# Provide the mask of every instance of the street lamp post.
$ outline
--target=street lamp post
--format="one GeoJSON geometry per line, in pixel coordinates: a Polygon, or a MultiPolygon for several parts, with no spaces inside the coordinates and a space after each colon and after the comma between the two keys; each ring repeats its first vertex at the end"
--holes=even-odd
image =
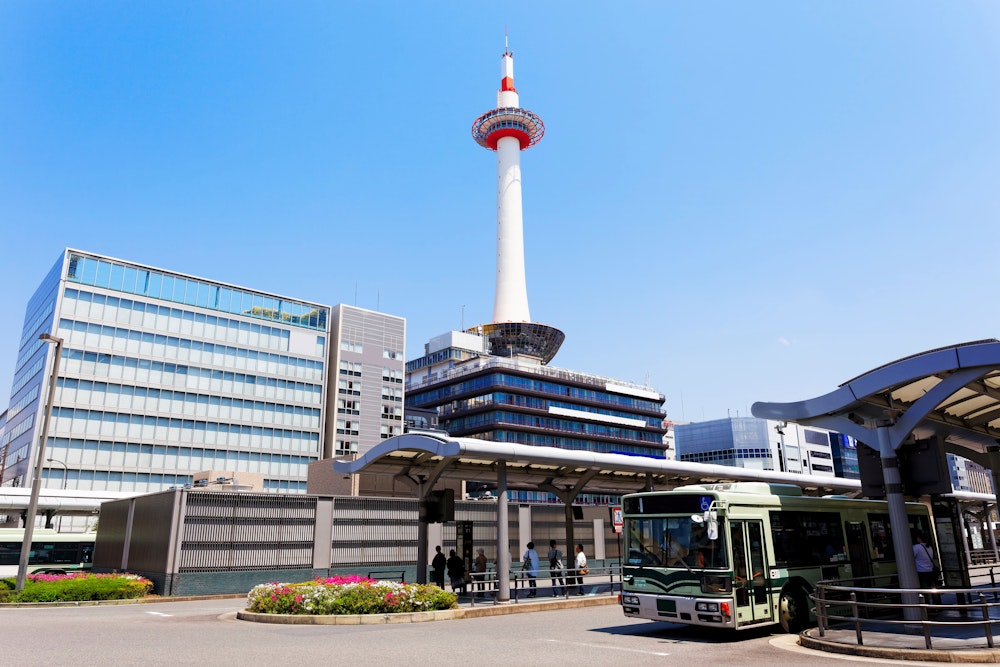
{"type": "Polygon", "coordinates": [[[45,459],[45,450],[48,432],[51,420],[55,390],[64,339],[45,333],[39,335],[39,340],[55,344],[55,351],[50,376],[44,422],[41,429],[32,483],[30,498],[25,518],[25,529],[18,569],[15,590],[23,590],[25,582],[30,554],[41,483],[42,470],[45,459]]]}
{"type": "Polygon", "coordinates": [[[63,466],[63,474],[60,489],[65,490],[67,481],[68,473],[68,467],[66,463],[60,460],[52,458],[47,458],[46,461],[50,463],[54,463],[63,466]]]}
{"type": "MultiPolygon", "coordinates": [[[[60,488],[61,490],[65,490],[68,476],[68,467],[65,462],[52,458],[47,458],[46,461],[51,464],[57,464],[63,466],[63,473],[60,488]]],[[[57,531],[61,532],[61,524],[62,514],[60,513],[57,527],[57,531]]],[[[46,527],[51,527],[51,518],[47,514],[47,523],[46,527]]]]}

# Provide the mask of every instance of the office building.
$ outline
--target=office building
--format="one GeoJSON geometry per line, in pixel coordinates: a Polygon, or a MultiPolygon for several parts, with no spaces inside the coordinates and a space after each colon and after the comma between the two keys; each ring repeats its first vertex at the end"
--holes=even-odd
{"type": "Polygon", "coordinates": [[[333,443],[333,450],[325,452],[324,458],[361,455],[383,440],[403,432],[405,348],[405,319],[352,306],[339,305],[332,308],[332,335],[337,344],[331,348],[329,391],[331,395],[330,408],[327,417],[327,430],[333,443]]]}
{"type": "Polygon", "coordinates": [[[675,425],[677,460],[726,465],[746,468],[859,479],[856,444],[853,439],[842,434],[812,427],[803,427],[797,424],[750,417],[730,418],[675,425]]]}
{"type": "Polygon", "coordinates": [[[363,451],[377,443],[401,421],[404,320],[348,306],[327,306],[75,250],[65,250],[28,303],[2,440],[4,485],[28,486],[43,415],[55,345],[39,340],[39,334],[51,334],[63,340],[46,455],[41,470],[43,486],[77,489],[149,492],[193,483],[195,474],[206,470],[235,481],[241,473],[262,476],[262,491],[305,492],[308,463],[333,456],[338,451],[363,451]]]}
{"type": "Polygon", "coordinates": [[[439,427],[455,437],[474,437],[494,441],[665,458],[663,396],[650,388],[632,383],[544,365],[538,359],[526,355],[496,356],[487,353],[488,338],[467,332],[452,332],[428,342],[424,356],[407,362],[407,406],[437,409],[439,427]]]}

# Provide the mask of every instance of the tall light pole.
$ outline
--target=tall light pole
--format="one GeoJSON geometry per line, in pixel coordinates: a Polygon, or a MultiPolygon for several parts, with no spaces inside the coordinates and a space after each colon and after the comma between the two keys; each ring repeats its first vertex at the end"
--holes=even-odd
{"type": "Polygon", "coordinates": [[[60,464],[63,468],[63,474],[60,489],[65,490],[67,481],[68,473],[68,467],[66,463],[60,460],[52,458],[47,458],[46,461],[50,463],[60,464]]]}
{"type": "MultiPolygon", "coordinates": [[[[63,473],[60,488],[61,490],[65,490],[68,476],[68,467],[65,462],[52,458],[47,458],[46,461],[51,464],[52,463],[60,465],[63,467],[63,473]]],[[[62,514],[60,513],[57,527],[57,531],[61,532],[61,524],[62,514]]],[[[46,527],[51,528],[51,517],[47,515],[47,522],[46,527]]]]}
{"type": "Polygon", "coordinates": [[[50,374],[44,422],[41,429],[35,465],[33,471],[32,485],[29,503],[25,518],[25,531],[21,551],[15,589],[19,591],[24,588],[31,548],[40,490],[42,472],[45,459],[45,450],[53,407],[55,390],[64,339],[46,333],[39,335],[39,339],[47,343],[54,343],[56,347],[50,374]]]}

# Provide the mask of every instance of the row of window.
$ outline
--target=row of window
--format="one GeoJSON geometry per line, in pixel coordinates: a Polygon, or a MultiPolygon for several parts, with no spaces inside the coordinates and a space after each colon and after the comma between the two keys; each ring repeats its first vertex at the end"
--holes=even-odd
{"type": "Polygon", "coordinates": [[[16,395],[19,390],[39,373],[45,364],[45,357],[41,357],[27,370],[14,380],[10,396],[12,397],[16,395]]]}
{"type": "Polygon", "coordinates": [[[144,387],[92,381],[60,378],[57,382],[56,403],[61,404],[79,404],[94,407],[107,407],[138,412],[164,413],[172,415],[273,424],[298,427],[319,428],[320,409],[278,403],[144,387]]]}
{"type": "Polygon", "coordinates": [[[208,470],[230,470],[266,473],[271,462],[303,468],[317,457],[257,451],[209,448],[103,440],[54,437],[50,442],[54,457],[64,461],[69,465],[79,465],[91,460],[102,465],[110,461],[117,462],[118,467],[143,469],[156,468],[190,469],[195,471],[208,470]]]}
{"type": "Polygon", "coordinates": [[[496,392],[454,401],[438,408],[439,415],[444,416],[493,405],[511,406],[542,411],[548,411],[549,407],[556,407],[592,413],[598,415],[634,419],[640,419],[646,422],[647,426],[656,428],[662,426],[662,419],[609,409],[595,409],[573,403],[549,400],[545,398],[501,392],[496,392]]]}
{"type": "Polygon", "coordinates": [[[33,357],[40,347],[48,343],[37,338],[26,348],[21,351],[15,364],[15,373],[19,372],[23,365],[29,361],[33,357]]]}
{"type": "Polygon", "coordinates": [[[0,437],[0,447],[6,446],[10,442],[30,429],[34,423],[34,414],[29,414],[26,418],[17,424],[6,429],[1,439],[0,437]]]}
{"type": "Polygon", "coordinates": [[[655,458],[664,458],[664,449],[631,444],[605,442],[551,435],[545,435],[499,429],[469,436],[479,439],[537,446],[548,446],[578,451],[594,451],[592,452],[645,456],[655,458]]]}
{"type": "Polygon", "coordinates": [[[663,419],[662,405],[651,400],[556,383],[539,379],[510,375],[502,372],[498,372],[451,385],[418,392],[411,392],[408,397],[414,407],[428,407],[449,401],[454,396],[460,396],[475,392],[479,393],[499,387],[506,387],[539,393],[554,397],[562,396],[569,400],[604,404],[628,412],[628,416],[642,417],[635,412],[658,414],[658,421],[663,419]]]}
{"type": "Polygon", "coordinates": [[[773,470],[772,450],[765,448],[731,448],[720,450],[679,454],[678,459],[682,461],[719,464],[743,467],[741,462],[748,459],[761,460],[765,470],[773,470]]]}
{"type": "Polygon", "coordinates": [[[522,414],[503,411],[492,411],[485,413],[465,416],[457,419],[441,420],[442,426],[447,431],[456,433],[500,425],[513,425],[568,434],[575,434],[594,437],[612,438],[627,442],[642,443],[661,443],[662,439],[659,434],[618,425],[585,423],[573,420],[522,414]]]}
{"type": "Polygon", "coordinates": [[[299,382],[256,375],[200,368],[186,365],[69,349],[65,352],[62,372],[69,376],[85,376],[127,380],[130,384],[172,386],[216,393],[243,395],[286,403],[320,404],[322,395],[322,385],[299,382]]]}
{"type": "Polygon", "coordinates": [[[345,440],[337,439],[336,442],[335,455],[342,456],[354,454],[358,453],[358,441],[345,440]]]}
{"type": "Polygon", "coordinates": [[[297,377],[302,379],[323,381],[325,364],[321,361],[195,340],[70,320],[61,319],[59,333],[70,347],[100,348],[135,355],[141,355],[257,371],[277,375],[297,377]]]}
{"type": "Polygon", "coordinates": [[[24,327],[21,340],[19,342],[18,348],[21,349],[32,338],[37,339],[37,329],[47,320],[53,309],[54,304],[51,300],[46,303],[44,308],[29,324],[24,327]]]}
{"type": "Polygon", "coordinates": [[[221,447],[238,447],[292,451],[315,451],[320,433],[307,431],[198,420],[173,418],[59,407],[53,409],[53,433],[144,441],[156,440],[221,447]]]}
{"type": "Polygon", "coordinates": [[[139,328],[194,336],[200,339],[209,339],[227,342],[245,342],[248,335],[254,335],[257,346],[280,350],[285,350],[291,333],[287,329],[222,317],[149,303],[70,289],[66,289],[60,314],[76,316],[92,321],[101,320],[110,323],[125,324],[139,328]]]}
{"type": "Polygon", "coordinates": [[[325,329],[330,314],[327,308],[244,290],[216,285],[196,279],[75,254],[70,254],[67,280],[93,286],[236,314],[247,315],[313,329],[325,329]]]}
{"type": "Polygon", "coordinates": [[[8,423],[12,422],[15,416],[18,414],[38,397],[40,387],[39,385],[35,385],[16,403],[10,406],[7,411],[6,419],[8,423]]]}

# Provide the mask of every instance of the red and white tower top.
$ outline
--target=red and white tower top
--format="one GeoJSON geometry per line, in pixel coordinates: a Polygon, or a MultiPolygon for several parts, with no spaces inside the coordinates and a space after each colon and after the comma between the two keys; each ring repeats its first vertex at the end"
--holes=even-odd
{"type": "Polygon", "coordinates": [[[496,150],[499,139],[506,137],[513,137],[518,139],[521,151],[538,143],[544,134],[544,124],[538,116],[530,111],[519,107],[519,97],[514,85],[513,54],[507,49],[501,58],[501,85],[497,95],[497,107],[477,118],[472,127],[472,134],[475,141],[485,148],[496,150]]]}

